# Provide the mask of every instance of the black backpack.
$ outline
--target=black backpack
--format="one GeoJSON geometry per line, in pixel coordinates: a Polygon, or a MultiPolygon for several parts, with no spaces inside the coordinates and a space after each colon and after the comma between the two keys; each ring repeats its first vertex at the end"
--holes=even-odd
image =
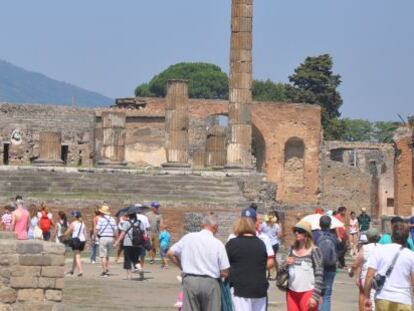
{"type": "Polygon", "coordinates": [[[323,267],[326,268],[331,267],[335,267],[338,259],[335,239],[327,233],[323,232],[322,232],[317,242],[317,247],[321,250],[323,261],[323,267]]]}
{"type": "Polygon", "coordinates": [[[145,232],[140,228],[141,226],[141,222],[142,221],[138,220],[135,222],[129,222],[131,226],[128,230],[128,233],[130,230],[132,234],[130,236],[132,244],[132,246],[143,246],[145,243],[145,232]]]}

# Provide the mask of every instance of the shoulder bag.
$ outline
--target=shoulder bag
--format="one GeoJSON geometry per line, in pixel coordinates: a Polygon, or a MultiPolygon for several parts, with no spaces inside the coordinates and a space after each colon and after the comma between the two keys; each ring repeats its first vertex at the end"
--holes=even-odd
{"type": "Polygon", "coordinates": [[[384,285],[386,280],[391,274],[398,258],[400,254],[404,247],[405,246],[401,246],[401,247],[397,253],[394,257],[392,262],[391,264],[384,275],[382,275],[378,273],[373,278],[371,286],[372,288],[373,289],[377,291],[377,293],[381,291],[384,285]]]}
{"type": "MultiPolygon", "coordinates": [[[[276,285],[279,289],[280,290],[285,291],[288,289],[289,281],[289,266],[286,264],[284,264],[278,269],[276,279],[276,285]]],[[[291,247],[288,253],[288,257],[291,256],[292,252],[292,248],[291,247]]]]}

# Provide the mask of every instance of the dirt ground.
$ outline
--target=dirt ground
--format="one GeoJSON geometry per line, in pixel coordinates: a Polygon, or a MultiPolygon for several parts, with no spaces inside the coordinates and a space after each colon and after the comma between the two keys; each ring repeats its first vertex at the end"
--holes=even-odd
{"type": "MultiPolygon", "coordinates": [[[[100,271],[100,263],[94,264],[84,263],[84,275],[80,277],[73,276],[65,278],[64,301],[64,310],[136,310],[177,310],[174,306],[180,286],[176,276],[180,274],[178,269],[170,266],[168,270],[161,270],[159,263],[152,265],[146,263],[144,280],[139,280],[138,274],[134,280],[124,280],[125,274],[121,264],[113,264],[110,268],[110,276],[106,278],[99,277],[100,271]]],[[[338,272],[335,282],[332,310],[343,311],[358,310],[357,303],[357,290],[354,281],[343,272],[338,272]]],[[[269,300],[269,311],[277,311],[286,310],[284,294],[275,287],[272,281],[268,292],[269,300]]]]}

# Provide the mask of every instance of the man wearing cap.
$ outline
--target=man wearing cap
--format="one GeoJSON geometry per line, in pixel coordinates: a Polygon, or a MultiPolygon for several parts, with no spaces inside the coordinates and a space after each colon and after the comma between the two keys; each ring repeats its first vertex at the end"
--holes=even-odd
{"type": "Polygon", "coordinates": [[[366,212],[366,208],[364,206],[361,210],[361,214],[357,217],[360,228],[359,228],[361,233],[365,233],[370,227],[371,218],[370,217],[366,212]]]}
{"type": "Polygon", "coordinates": [[[182,285],[184,295],[183,310],[199,311],[206,310],[221,310],[221,294],[220,285],[218,281],[219,278],[228,276],[229,262],[225,248],[222,242],[213,236],[218,232],[218,217],[211,213],[203,217],[202,231],[196,232],[188,233],[170,248],[167,254],[171,261],[179,267],[183,273],[182,285]]]}
{"type": "Polygon", "coordinates": [[[149,222],[150,225],[149,230],[151,242],[151,250],[149,251],[150,263],[153,265],[156,254],[157,248],[159,248],[159,240],[160,228],[163,223],[163,219],[161,213],[160,215],[159,209],[160,205],[159,202],[155,201],[151,203],[151,210],[147,215],[149,222]]]}
{"type": "Polygon", "coordinates": [[[117,229],[117,225],[115,219],[111,215],[109,207],[107,205],[103,205],[99,210],[100,214],[96,225],[94,229],[94,236],[95,240],[99,239],[99,255],[101,259],[102,270],[101,277],[107,277],[109,269],[109,254],[113,246],[114,240],[118,233],[117,229]]]}

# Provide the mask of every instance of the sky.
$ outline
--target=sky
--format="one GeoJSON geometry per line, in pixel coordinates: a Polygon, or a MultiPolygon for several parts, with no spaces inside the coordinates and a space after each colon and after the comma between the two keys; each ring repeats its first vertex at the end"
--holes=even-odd
{"type": "MultiPolygon", "coordinates": [[[[75,0],[67,1],[45,0],[0,0],[0,58],[25,69],[42,73],[52,78],[79,86],[113,98],[132,96],[136,86],[147,81],[170,65],[182,61],[201,61],[217,64],[228,73],[230,32],[230,0],[75,0]]],[[[414,82],[414,0],[349,0],[343,1],[321,0],[254,0],[254,79],[270,79],[276,82],[288,82],[288,77],[306,57],[329,53],[334,59],[334,73],[341,74],[342,82],[339,90],[345,102],[340,110],[343,117],[368,119],[372,121],[383,120],[399,120],[398,113],[404,118],[414,114],[414,102],[411,93],[414,82]]]]}

